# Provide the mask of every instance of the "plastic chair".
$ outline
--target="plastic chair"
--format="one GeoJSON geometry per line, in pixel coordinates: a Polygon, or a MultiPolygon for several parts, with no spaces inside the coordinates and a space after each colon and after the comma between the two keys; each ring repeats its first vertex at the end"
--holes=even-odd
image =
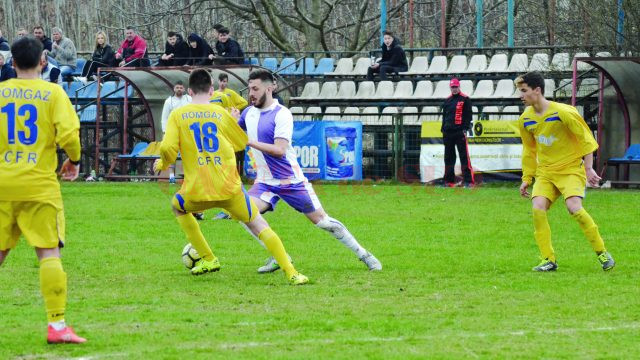
{"type": "Polygon", "coordinates": [[[431,98],[433,93],[433,84],[431,81],[427,80],[422,80],[417,83],[417,84],[412,96],[413,98],[424,99],[431,98]]]}
{"type": "Polygon", "coordinates": [[[487,59],[486,55],[482,54],[477,54],[479,55],[473,55],[469,61],[467,68],[464,72],[465,73],[480,73],[485,71],[487,67],[487,59]]]}
{"type": "Polygon", "coordinates": [[[271,71],[274,72],[277,70],[278,66],[277,59],[275,58],[264,58],[262,61],[262,67],[266,68],[271,71]]]}
{"type": "Polygon", "coordinates": [[[328,81],[330,82],[325,82],[323,83],[322,88],[319,94],[318,98],[322,99],[326,99],[335,98],[337,93],[337,83],[333,81],[328,81]]]}
{"type": "Polygon", "coordinates": [[[341,119],[341,112],[340,107],[327,107],[322,118],[323,121],[340,121],[341,119]]]}
{"type": "Polygon", "coordinates": [[[364,82],[360,82],[355,98],[362,99],[369,99],[374,97],[375,93],[375,84],[371,81],[362,81],[364,82]]]}
{"type": "Polygon", "coordinates": [[[307,108],[305,117],[307,121],[320,120],[321,118],[322,112],[321,108],[316,106],[312,106],[307,108]]]}
{"type": "Polygon", "coordinates": [[[436,83],[436,86],[433,92],[432,97],[432,98],[443,99],[448,97],[451,93],[448,80],[443,80],[436,83]]]}
{"type": "Polygon", "coordinates": [[[446,73],[447,69],[447,60],[446,56],[435,56],[432,60],[430,65],[426,73],[429,74],[435,74],[446,73]]]}
{"type": "Polygon", "coordinates": [[[134,145],[134,147],[129,155],[128,154],[118,155],[118,158],[133,158],[138,156],[147,148],[149,144],[146,142],[139,142],[134,145]]]}
{"type": "Polygon", "coordinates": [[[355,97],[356,93],[356,87],[355,82],[351,81],[342,81],[339,86],[339,88],[336,97],[339,99],[346,99],[355,97]]]}
{"type": "Polygon", "coordinates": [[[403,125],[418,125],[420,124],[418,112],[418,108],[409,106],[410,107],[404,107],[402,110],[403,117],[402,122],[403,120],[403,125]]]}
{"type": "Polygon", "coordinates": [[[494,91],[493,82],[492,80],[481,80],[477,83],[474,94],[474,98],[491,98],[493,94],[494,91]]]}
{"type": "MultiPolygon", "coordinates": [[[[351,58],[340,58],[337,63],[336,67],[335,68],[332,72],[325,72],[325,75],[349,75],[352,73],[353,69],[353,59],[351,58]]],[[[320,67],[320,63],[319,66],[317,67],[320,67]]]]}
{"type": "Polygon", "coordinates": [[[426,72],[428,68],[428,58],[424,56],[419,56],[414,58],[408,71],[398,73],[401,75],[417,75],[426,74],[426,72]]]}
{"type": "Polygon", "coordinates": [[[528,69],[529,72],[534,71],[545,72],[549,70],[549,58],[548,54],[544,53],[537,53],[533,55],[530,63],[528,69]]]}
{"type": "Polygon", "coordinates": [[[490,61],[489,65],[485,71],[485,72],[490,73],[504,72],[507,70],[508,64],[508,59],[506,54],[497,54],[493,55],[490,61]]]}
{"type": "Polygon", "coordinates": [[[426,106],[422,108],[419,122],[428,121],[441,121],[441,115],[440,110],[438,107],[432,106],[426,106]]]}
{"type": "Polygon", "coordinates": [[[446,71],[446,73],[453,74],[457,74],[465,72],[467,68],[467,57],[464,55],[455,55],[457,56],[453,56],[448,67],[446,71]]]}
{"type": "Polygon", "coordinates": [[[411,81],[405,81],[407,80],[398,82],[395,91],[393,95],[393,98],[411,98],[413,94],[413,85],[411,81]]]}
{"type": "Polygon", "coordinates": [[[83,67],[84,67],[87,61],[86,59],[82,58],[77,58],[76,63],[76,67],[74,71],[69,75],[72,76],[81,76],[82,74],[83,67]]]}
{"type": "Polygon", "coordinates": [[[379,111],[377,107],[365,107],[362,111],[361,116],[360,118],[364,126],[365,125],[374,125],[378,123],[379,117],[379,111]]]}
{"type": "Polygon", "coordinates": [[[307,72],[308,74],[313,75],[323,75],[327,73],[331,73],[334,69],[334,59],[332,58],[321,58],[318,63],[316,68],[311,72],[307,72]]]}
{"type": "Polygon", "coordinates": [[[358,107],[346,107],[344,110],[343,115],[341,118],[342,121],[357,121],[361,120],[360,113],[360,111],[358,107]]]}
{"type": "Polygon", "coordinates": [[[319,97],[320,89],[320,84],[317,82],[310,82],[306,83],[300,96],[295,99],[308,99],[315,98],[319,97]]]}
{"type": "Polygon", "coordinates": [[[551,61],[550,70],[561,71],[568,71],[572,70],[571,65],[569,59],[569,54],[567,53],[555,53],[551,61]]]}
{"type": "Polygon", "coordinates": [[[294,58],[283,58],[277,70],[278,74],[283,75],[292,75],[294,74],[296,69],[295,60],[294,58]]]}
{"type": "Polygon", "coordinates": [[[520,116],[520,114],[519,116],[520,110],[519,106],[505,106],[502,111],[503,114],[500,115],[500,120],[518,120],[520,116]],[[507,113],[518,113],[518,115],[512,114],[504,114],[507,113]]]}
{"type": "Polygon", "coordinates": [[[392,81],[380,81],[378,84],[376,91],[374,95],[374,98],[380,99],[393,97],[394,91],[394,85],[392,81]]]}
{"type": "Polygon", "coordinates": [[[511,57],[511,61],[507,69],[507,72],[515,72],[520,73],[525,72],[527,71],[528,63],[528,58],[526,54],[520,53],[519,54],[515,54],[511,57]]]}
{"type": "Polygon", "coordinates": [[[460,91],[464,94],[470,97],[473,95],[474,90],[473,86],[473,82],[470,80],[461,80],[460,83],[460,91]]]}
{"type": "Polygon", "coordinates": [[[308,75],[314,73],[315,69],[315,59],[313,58],[305,58],[304,61],[300,62],[294,72],[294,75],[301,75],[306,74],[308,75]]]}
{"type": "Polygon", "coordinates": [[[370,58],[358,58],[351,73],[351,75],[356,76],[363,76],[367,74],[368,69],[371,65],[371,61],[370,58]]]}
{"type": "Polygon", "coordinates": [[[79,115],[79,119],[81,123],[85,123],[94,122],[96,121],[96,114],[97,106],[95,105],[89,105],[84,110],[83,109],[79,115]]]}

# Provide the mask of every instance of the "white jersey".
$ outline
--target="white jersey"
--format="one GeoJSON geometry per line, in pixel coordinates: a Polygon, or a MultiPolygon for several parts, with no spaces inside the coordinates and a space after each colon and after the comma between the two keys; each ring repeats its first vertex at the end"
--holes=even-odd
{"type": "Polygon", "coordinates": [[[170,113],[175,109],[184,105],[191,103],[192,97],[186,94],[179,98],[175,96],[171,96],[165,100],[162,113],[161,124],[162,132],[165,133],[168,120],[170,113]]]}
{"type": "Polygon", "coordinates": [[[289,144],[284,156],[276,157],[251,148],[255,161],[257,169],[256,182],[274,186],[300,183],[307,181],[297,161],[296,155],[292,146],[293,116],[287,108],[275,101],[268,108],[260,109],[253,106],[247,107],[242,113],[238,125],[247,132],[249,140],[272,144],[274,144],[276,138],[281,138],[287,140],[289,144]]]}

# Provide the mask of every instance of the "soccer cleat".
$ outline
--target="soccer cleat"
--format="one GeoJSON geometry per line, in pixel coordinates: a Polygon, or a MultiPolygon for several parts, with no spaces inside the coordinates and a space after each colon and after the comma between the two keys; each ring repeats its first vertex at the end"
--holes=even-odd
{"type": "Polygon", "coordinates": [[[532,268],[533,271],[540,272],[545,272],[556,271],[557,267],[558,267],[556,263],[547,259],[543,259],[536,267],[532,268]]]}
{"type": "Polygon", "coordinates": [[[607,252],[606,251],[598,255],[598,260],[602,266],[603,270],[606,271],[610,270],[615,266],[615,262],[611,255],[607,252]]]}
{"type": "Polygon", "coordinates": [[[61,330],[55,330],[52,325],[48,325],[47,343],[51,344],[72,343],[83,343],[87,341],[85,338],[80,337],[75,334],[72,328],[68,326],[61,330]]]}
{"type": "Polygon", "coordinates": [[[372,254],[368,252],[366,254],[362,256],[359,260],[365,263],[370,271],[378,271],[382,270],[382,266],[379,260],[372,254]]]}
{"type": "Polygon", "coordinates": [[[224,212],[221,212],[217,214],[212,220],[222,220],[231,219],[231,216],[228,214],[224,212]]]}
{"type": "Polygon", "coordinates": [[[204,274],[208,272],[215,272],[220,270],[221,266],[218,257],[211,261],[208,261],[203,258],[198,260],[195,265],[191,270],[192,275],[200,275],[204,274]]]}
{"type": "Polygon", "coordinates": [[[294,274],[288,279],[291,285],[303,285],[308,283],[309,281],[309,279],[304,275],[300,273],[297,272],[294,274]]]}
{"type": "Polygon", "coordinates": [[[266,261],[263,266],[259,267],[257,271],[261,274],[274,272],[281,268],[280,267],[280,266],[277,262],[274,257],[269,257],[266,261]]]}
{"type": "Polygon", "coordinates": [[[198,220],[204,220],[204,213],[202,212],[195,212],[197,213],[192,213],[194,217],[198,220]]]}

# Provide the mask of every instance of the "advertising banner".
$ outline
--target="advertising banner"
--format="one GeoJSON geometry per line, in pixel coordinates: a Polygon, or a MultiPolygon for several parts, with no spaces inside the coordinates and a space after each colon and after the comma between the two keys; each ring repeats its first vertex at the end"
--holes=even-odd
{"type": "MultiPolygon", "coordinates": [[[[467,139],[471,165],[475,173],[484,173],[517,172],[521,171],[522,146],[518,126],[518,121],[496,120],[481,120],[475,122],[472,130],[467,135],[467,139]]],[[[429,182],[444,177],[444,149],[440,122],[423,122],[421,130],[420,174],[422,182],[429,182]]],[[[459,157],[458,155],[455,170],[456,174],[461,174],[459,157]]]]}
{"type": "MultiPolygon", "coordinates": [[[[294,121],[292,144],[302,171],[309,180],[362,180],[362,124],[358,121],[294,121]]],[[[245,153],[245,174],[251,178],[255,178],[256,172],[256,165],[249,147],[245,153]]]]}

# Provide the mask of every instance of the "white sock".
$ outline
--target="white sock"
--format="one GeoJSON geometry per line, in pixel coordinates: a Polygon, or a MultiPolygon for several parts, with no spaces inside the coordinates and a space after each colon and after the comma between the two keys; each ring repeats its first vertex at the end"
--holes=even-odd
{"type": "Polygon", "coordinates": [[[315,225],[318,227],[331,233],[335,238],[341,242],[353,252],[360,258],[367,254],[367,250],[362,247],[348,230],[342,223],[335,219],[334,219],[327,215],[315,225]]]}
{"type": "Polygon", "coordinates": [[[247,232],[264,248],[267,249],[265,245],[249,228],[245,223],[241,222],[240,223],[247,232]]]}
{"type": "Polygon", "coordinates": [[[53,322],[49,322],[50,327],[51,326],[57,331],[63,330],[66,326],[65,320],[61,320],[59,321],[53,322]]]}

